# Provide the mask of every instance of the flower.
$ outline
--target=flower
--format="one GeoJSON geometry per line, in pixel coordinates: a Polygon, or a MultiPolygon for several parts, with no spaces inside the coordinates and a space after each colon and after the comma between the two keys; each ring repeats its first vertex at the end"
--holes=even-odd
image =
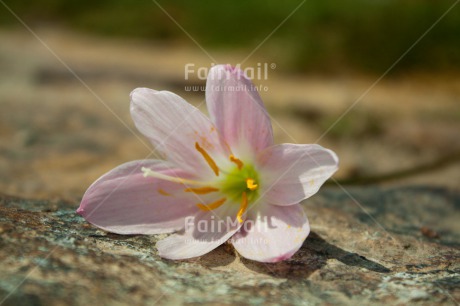
{"type": "Polygon", "coordinates": [[[122,164],[95,181],[84,194],[78,213],[91,223],[105,230],[120,234],[155,234],[176,232],[156,244],[160,256],[169,259],[182,259],[200,256],[209,252],[228,240],[243,257],[262,262],[276,262],[290,258],[301,246],[309,233],[309,223],[300,202],[316,193],[322,184],[338,169],[338,159],[335,153],[316,144],[305,145],[291,144],[274,145],[272,128],[269,116],[257,91],[241,70],[227,65],[217,65],[210,70],[206,86],[206,98],[210,119],[174,93],[143,88],[135,89],[131,94],[131,114],[137,129],[150,140],[157,151],[165,156],[165,160],[140,160],[122,164]]]}

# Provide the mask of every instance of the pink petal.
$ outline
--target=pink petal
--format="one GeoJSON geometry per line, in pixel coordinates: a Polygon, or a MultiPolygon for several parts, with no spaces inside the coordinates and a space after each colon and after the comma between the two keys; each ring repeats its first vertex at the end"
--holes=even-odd
{"type": "Polygon", "coordinates": [[[237,210],[239,206],[234,203],[224,203],[222,206],[212,211],[201,211],[194,216],[186,219],[185,224],[185,231],[181,234],[174,234],[156,243],[156,245],[160,256],[164,258],[177,260],[178,259],[184,259],[196,257],[206,254],[225,242],[239,229],[241,225],[236,219],[237,210]]]}
{"type": "MultiPolygon", "coordinates": [[[[208,175],[213,175],[213,171],[207,163],[200,152],[194,147],[197,142],[211,157],[216,158],[216,155],[221,155],[225,150],[221,145],[220,137],[216,129],[208,118],[195,107],[188,103],[180,97],[170,92],[164,91],[157,91],[145,88],[137,88],[131,94],[131,114],[135,124],[141,133],[148,137],[158,151],[165,155],[166,159],[174,163],[179,167],[191,173],[198,173],[204,177],[208,175]]],[[[228,152],[223,155],[228,156],[228,152]]]]}
{"type": "Polygon", "coordinates": [[[155,160],[145,160],[143,161],[134,161],[121,165],[104,175],[91,185],[84,195],[77,213],[81,215],[89,222],[107,231],[122,234],[151,234],[172,232],[183,228],[185,216],[195,214],[198,209],[196,205],[197,199],[187,193],[183,192],[184,185],[149,177],[144,177],[141,168],[146,167],[164,174],[179,177],[191,177],[181,170],[175,169],[163,161],[155,160]]]}
{"type": "Polygon", "coordinates": [[[338,158],[334,152],[315,144],[307,145],[283,144],[270,147],[259,155],[259,162],[264,169],[264,200],[271,204],[282,205],[293,205],[311,196],[317,192],[321,186],[338,168],[338,158]]]}
{"type": "Polygon", "coordinates": [[[309,233],[310,229],[308,221],[303,209],[300,205],[285,206],[285,207],[261,203],[259,206],[261,210],[257,212],[250,212],[251,216],[233,237],[232,242],[237,251],[245,258],[262,262],[276,262],[288,259],[299,250],[309,233]]]}
{"type": "Polygon", "coordinates": [[[249,147],[242,150],[249,149],[255,153],[273,144],[273,132],[269,116],[257,91],[250,80],[246,77],[242,71],[229,65],[219,65],[211,68],[207,81],[206,94],[206,99],[208,108],[211,118],[226,141],[233,149],[243,145],[249,147]]]}

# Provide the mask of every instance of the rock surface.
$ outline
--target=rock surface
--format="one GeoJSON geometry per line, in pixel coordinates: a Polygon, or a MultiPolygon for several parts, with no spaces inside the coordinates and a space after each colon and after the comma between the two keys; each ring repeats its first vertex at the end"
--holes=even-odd
{"type": "Polygon", "coordinates": [[[79,203],[62,201],[29,200],[4,196],[0,196],[0,305],[130,305],[145,304],[228,305],[232,304],[249,305],[321,305],[325,304],[366,305],[402,305],[406,304],[429,305],[456,305],[460,299],[460,193],[446,189],[417,187],[380,188],[371,187],[354,189],[326,188],[304,203],[312,226],[312,232],[298,253],[290,260],[274,264],[262,264],[240,258],[230,245],[224,245],[200,258],[184,261],[172,261],[161,259],[153,246],[162,236],[124,236],[107,233],[92,226],[74,212],[79,203]]]}

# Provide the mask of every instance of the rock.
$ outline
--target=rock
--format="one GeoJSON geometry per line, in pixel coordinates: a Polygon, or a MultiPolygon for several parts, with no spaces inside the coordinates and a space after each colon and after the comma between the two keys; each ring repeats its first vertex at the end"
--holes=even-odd
{"type": "Polygon", "coordinates": [[[460,229],[460,193],[456,191],[420,187],[372,188],[337,189],[327,188],[304,203],[312,226],[312,232],[300,250],[290,260],[274,264],[257,263],[242,258],[227,244],[200,258],[182,261],[169,261],[158,257],[154,244],[165,235],[149,236],[124,236],[107,233],[92,226],[74,212],[79,202],[65,201],[39,201],[0,196],[0,305],[88,305],[187,304],[192,305],[211,304],[228,305],[232,304],[313,305],[326,304],[401,305],[405,304],[430,305],[455,305],[460,299],[460,229]]]}

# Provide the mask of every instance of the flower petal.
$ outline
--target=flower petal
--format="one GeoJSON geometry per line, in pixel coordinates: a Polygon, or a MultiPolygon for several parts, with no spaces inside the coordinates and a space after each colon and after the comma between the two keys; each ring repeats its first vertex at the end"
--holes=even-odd
{"type": "Polygon", "coordinates": [[[180,170],[175,169],[163,161],[155,160],[145,160],[143,161],[133,161],[119,166],[104,175],[91,185],[84,195],[77,213],[81,215],[89,222],[107,231],[122,234],[151,234],[172,232],[184,228],[184,218],[188,215],[193,215],[198,210],[196,206],[197,199],[184,191],[184,185],[149,177],[144,177],[141,168],[146,167],[167,175],[186,178],[191,176],[180,170]]]}
{"type": "Polygon", "coordinates": [[[305,145],[285,144],[270,147],[265,150],[259,155],[258,160],[264,170],[265,186],[264,195],[264,200],[271,204],[282,205],[293,205],[311,196],[317,192],[321,186],[338,168],[338,158],[334,152],[315,144],[305,145]]]}
{"type": "Polygon", "coordinates": [[[208,76],[206,90],[206,98],[208,110],[212,120],[221,134],[227,142],[233,149],[242,145],[247,147],[253,151],[257,152],[273,144],[273,133],[270,118],[267,112],[256,88],[240,69],[231,67],[230,65],[218,65],[211,68],[208,76]]]}
{"type": "Polygon", "coordinates": [[[226,203],[216,209],[211,211],[201,211],[192,217],[187,217],[185,223],[186,224],[184,232],[180,234],[174,234],[156,243],[156,245],[160,256],[169,259],[185,259],[200,256],[206,254],[225,242],[242,226],[236,219],[238,205],[228,205],[231,203],[226,203]]]}
{"type": "Polygon", "coordinates": [[[251,215],[240,229],[232,238],[232,242],[237,251],[245,258],[262,262],[276,262],[288,259],[299,250],[310,231],[308,220],[303,209],[300,205],[293,205],[284,207],[262,203],[258,206],[262,208],[257,212],[250,212],[251,215]]]}
{"type": "Polygon", "coordinates": [[[157,91],[145,88],[137,88],[131,94],[131,114],[135,124],[141,133],[148,137],[157,150],[164,154],[167,159],[174,163],[179,167],[191,173],[197,173],[206,175],[213,174],[213,170],[206,161],[196,147],[196,143],[210,155],[225,152],[225,150],[221,145],[220,137],[216,129],[210,120],[195,107],[188,103],[180,97],[168,91],[157,91]]]}

